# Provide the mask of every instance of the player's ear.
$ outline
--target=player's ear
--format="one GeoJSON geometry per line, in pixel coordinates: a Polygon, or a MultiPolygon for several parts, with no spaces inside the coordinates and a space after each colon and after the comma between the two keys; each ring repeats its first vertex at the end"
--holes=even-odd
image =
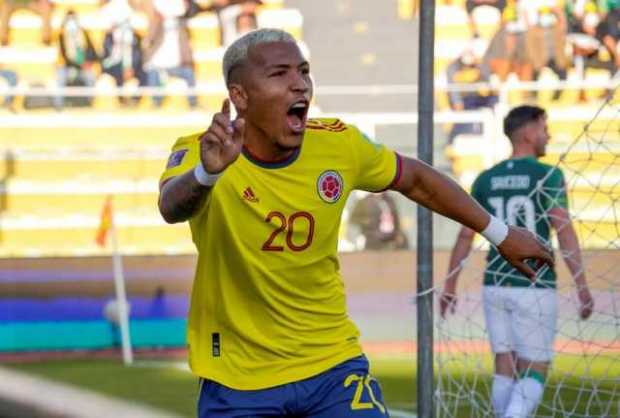
{"type": "Polygon", "coordinates": [[[535,131],[533,126],[531,123],[525,124],[527,125],[522,126],[520,134],[521,140],[525,143],[531,144],[534,143],[535,137],[535,131]]]}
{"type": "Polygon", "coordinates": [[[230,83],[228,87],[230,99],[235,107],[238,113],[242,113],[247,109],[248,99],[247,93],[241,84],[235,83],[230,83]]]}

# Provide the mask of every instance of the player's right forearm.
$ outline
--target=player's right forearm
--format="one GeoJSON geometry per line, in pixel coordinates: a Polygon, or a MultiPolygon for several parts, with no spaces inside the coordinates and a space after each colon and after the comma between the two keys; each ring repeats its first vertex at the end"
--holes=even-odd
{"type": "Polygon", "coordinates": [[[550,221],[557,234],[558,241],[562,256],[577,286],[580,288],[586,285],[585,280],[585,273],[583,267],[580,248],[577,236],[568,212],[564,207],[556,207],[549,210],[550,221]]]}
{"type": "Polygon", "coordinates": [[[571,223],[562,229],[558,231],[557,235],[562,256],[578,288],[581,288],[587,285],[586,283],[585,274],[583,267],[582,258],[577,236],[571,223]]]}
{"type": "Polygon", "coordinates": [[[174,223],[183,222],[191,218],[201,207],[211,188],[202,185],[197,181],[193,170],[190,170],[184,174],[173,178],[167,181],[160,187],[159,208],[161,214],[165,221],[169,223],[174,223]]]}

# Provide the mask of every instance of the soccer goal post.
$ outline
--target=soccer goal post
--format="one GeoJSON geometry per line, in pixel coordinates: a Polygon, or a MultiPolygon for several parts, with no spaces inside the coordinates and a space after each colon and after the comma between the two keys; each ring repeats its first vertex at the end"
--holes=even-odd
{"type": "MultiPolygon", "coordinates": [[[[417,412],[419,418],[434,418],[434,413],[433,328],[433,242],[432,215],[431,211],[419,205],[417,211],[417,261],[417,367],[417,412]]],[[[434,26],[435,0],[422,0],[420,9],[419,50],[419,83],[418,106],[419,121],[418,126],[418,158],[431,165],[433,164],[434,59],[434,26]]]]}

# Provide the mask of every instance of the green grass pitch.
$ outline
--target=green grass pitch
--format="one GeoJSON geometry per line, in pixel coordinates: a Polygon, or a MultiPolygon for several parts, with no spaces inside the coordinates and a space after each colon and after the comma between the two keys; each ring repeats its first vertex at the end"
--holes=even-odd
{"type": "MultiPolygon", "coordinates": [[[[68,360],[36,363],[14,364],[9,367],[25,372],[72,384],[131,401],[143,403],[189,417],[194,417],[198,387],[198,380],[176,363],[166,361],[158,362],[138,362],[134,367],[124,367],[120,361],[108,360],[68,360]]],[[[539,408],[537,417],[593,417],[598,416],[615,417],[620,416],[620,354],[590,357],[587,362],[580,357],[562,355],[557,357],[545,393],[544,404],[557,406],[555,411],[544,407],[539,408]],[[589,394],[595,390],[599,393],[594,399],[589,394]]],[[[444,363],[441,379],[448,384],[452,393],[443,399],[443,404],[452,412],[440,416],[467,417],[490,416],[489,400],[491,360],[489,355],[469,356],[464,354],[461,360],[451,357],[449,362],[444,363]]],[[[415,358],[378,356],[371,359],[372,372],[381,384],[386,403],[392,410],[414,411],[416,387],[415,358]]]]}

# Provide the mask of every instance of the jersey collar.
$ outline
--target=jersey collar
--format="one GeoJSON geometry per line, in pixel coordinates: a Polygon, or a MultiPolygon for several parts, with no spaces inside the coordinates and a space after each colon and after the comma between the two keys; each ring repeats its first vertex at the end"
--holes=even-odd
{"type": "Polygon", "coordinates": [[[535,157],[531,155],[527,155],[529,156],[515,157],[508,159],[511,161],[537,161],[536,157],[535,157]]]}
{"type": "Polygon", "coordinates": [[[279,160],[271,161],[264,160],[252,153],[248,148],[244,146],[242,150],[243,155],[252,163],[260,167],[270,169],[284,168],[296,161],[300,153],[301,147],[296,149],[288,156],[283,159],[279,160]]]}

